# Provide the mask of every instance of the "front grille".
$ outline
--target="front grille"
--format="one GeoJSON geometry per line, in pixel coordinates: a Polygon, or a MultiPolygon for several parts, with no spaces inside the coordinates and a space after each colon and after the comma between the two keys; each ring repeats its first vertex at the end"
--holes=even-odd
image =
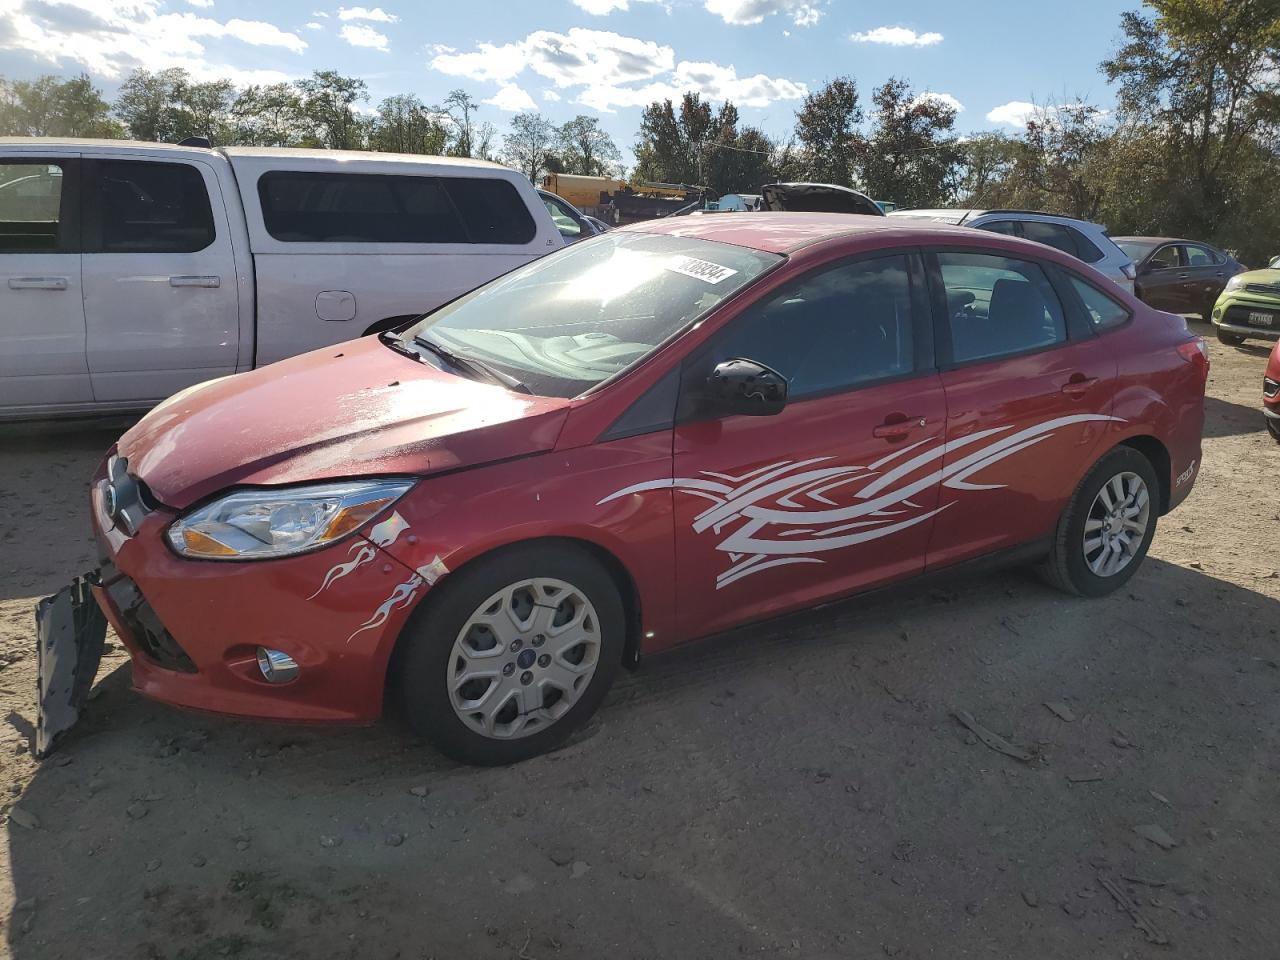
{"type": "Polygon", "coordinates": [[[1259,283],[1247,283],[1244,289],[1248,292],[1260,294],[1268,296],[1280,296],[1280,285],[1259,283]]]}
{"type": "Polygon", "coordinates": [[[1232,305],[1226,309],[1222,318],[1223,322],[1243,326],[1248,326],[1263,329],[1280,331],[1280,311],[1270,309],[1237,305],[1232,305]],[[1251,314],[1260,314],[1270,319],[1269,323],[1265,321],[1252,318],[1251,314]]]}
{"type": "Polygon", "coordinates": [[[1280,394],[1280,383],[1268,377],[1264,377],[1263,384],[1263,392],[1265,397],[1269,398],[1273,398],[1280,394]]]}
{"type": "Polygon", "coordinates": [[[157,666],[184,673],[198,673],[194,663],[163,625],[154,610],[133,581],[122,575],[106,588],[133,640],[157,666]]]}

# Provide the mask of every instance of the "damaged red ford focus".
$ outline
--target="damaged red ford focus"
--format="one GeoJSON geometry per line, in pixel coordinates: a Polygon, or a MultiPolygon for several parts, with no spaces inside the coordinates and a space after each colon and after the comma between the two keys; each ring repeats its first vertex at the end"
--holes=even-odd
{"type": "Polygon", "coordinates": [[[1208,354],[1179,317],[1152,310],[1074,258],[1018,238],[928,224],[816,213],[671,219],[607,233],[520,268],[397,330],[194,387],[162,403],[109,450],[91,489],[91,513],[102,565],[40,606],[41,750],[73,723],[96,670],[107,621],[130,651],[135,689],[168,704],[269,721],[369,723],[397,700],[410,724],[453,758],[482,765],[513,762],[551,749],[596,711],[620,666],[687,640],[981,558],[1037,563],[1050,583],[1075,594],[1101,597],[1137,572],[1161,517],[1189,495],[1199,463],[1208,354]]]}

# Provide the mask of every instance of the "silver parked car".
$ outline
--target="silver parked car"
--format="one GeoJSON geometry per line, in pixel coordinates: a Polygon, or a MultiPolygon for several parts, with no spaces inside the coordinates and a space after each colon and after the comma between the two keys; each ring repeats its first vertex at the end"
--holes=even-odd
{"type": "Polygon", "coordinates": [[[928,220],[1017,236],[1054,247],[1087,263],[1128,291],[1133,292],[1137,269],[1130,258],[1107,235],[1105,227],[1096,223],[1035,211],[999,209],[916,209],[891,211],[889,217],[928,220]]]}

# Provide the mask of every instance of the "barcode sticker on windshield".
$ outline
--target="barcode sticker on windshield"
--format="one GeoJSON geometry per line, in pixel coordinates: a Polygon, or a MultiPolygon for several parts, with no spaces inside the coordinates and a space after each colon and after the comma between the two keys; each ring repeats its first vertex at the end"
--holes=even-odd
{"type": "Polygon", "coordinates": [[[710,284],[716,284],[736,274],[738,271],[715,263],[687,256],[676,256],[667,261],[666,266],[668,270],[698,279],[710,284]]]}

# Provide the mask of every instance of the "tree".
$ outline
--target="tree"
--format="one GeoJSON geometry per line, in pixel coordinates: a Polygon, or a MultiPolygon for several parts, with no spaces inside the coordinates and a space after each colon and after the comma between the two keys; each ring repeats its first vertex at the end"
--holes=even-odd
{"type": "Polygon", "coordinates": [[[846,186],[852,185],[865,151],[865,140],[858,128],[864,118],[855,81],[849,77],[839,77],[807,96],[796,118],[795,136],[805,156],[806,175],[812,180],[846,186]]]}
{"type": "Polygon", "coordinates": [[[232,106],[236,96],[235,87],[231,80],[224,79],[200,83],[183,83],[178,90],[179,107],[177,137],[198,136],[206,137],[215,145],[229,143],[234,137],[232,106]]]}
{"type": "Polygon", "coordinates": [[[1112,133],[1103,113],[1082,100],[1057,106],[1051,104],[1038,107],[1027,123],[1022,145],[1016,154],[1011,179],[1014,186],[1022,191],[1030,205],[1088,220],[1098,217],[1106,186],[1105,170],[1112,133]]]}
{"type": "Polygon", "coordinates": [[[606,176],[615,173],[621,158],[620,151],[609,135],[599,127],[599,118],[579,115],[561,125],[557,132],[558,160],[562,168],[560,172],[589,176],[606,176]]]}
{"type": "Polygon", "coordinates": [[[671,100],[657,101],[644,108],[635,152],[637,160],[635,174],[636,179],[694,185],[704,185],[706,181],[702,165],[707,145],[716,141],[722,129],[732,128],[736,137],[737,110],[731,102],[724,102],[718,114],[695,92],[686,92],[682,97],[678,112],[671,100]]]}
{"type": "Polygon", "coordinates": [[[354,104],[367,100],[367,86],[363,80],[343,76],[332,70],[314,71],[312,77],[296,81],[295,85],[301,97],[303,115],[321,145],[334,149],[361,149],[365,144],[366,124],[355,113],[354,104]]]}
{"type": "Polygon", "coordinates": [[[1240,208],[1230,188],[1235,162],[1256,138],[1274,133],[1280,122],[1280,91],[1275,80],[1280,71],[1280,7],[1275,0],[1147,0],[1155,16],[1132,12],[1121,15],[1123,39],[1115,55],[1100,66],[1109,80],[1118,84],[1121,111],[1150,125],[1150,132],[1165,141],[1168,158],[1186,171],[1175,191],[1175,223],[1170,226],[1198,236],[1209,237],[1240,208]]]}
{"type": "Polygon", "coordinates": [[[872,93],[875,106],[872,131],[867,141],[863,166],[862,186],[873,196],[890,199],[907,208],[936,207],[948,202],[954,194],[961,156],[953,131],[956,109],[941,99],[927,95],[917,96],[903,79],[891,78],[872,93]]]}
{"type": "Polygon", "coordinates": [[[556,142],[557,132],[553,124],[537,112],[529,111],[516,114],[512,119],[510,130],[503,139],[503,158],[509,165],[518,169],[532,182],[536,183],[556,142]]]}
{"type": "Polygon", "coordinates": [[[1001,204],[998,198],[1003,192],[1004,184],[1012,170],[1019,141],[1003,132],[989,131],[977,133],[959,142],[960,164],[957,202],[963,207],[990,208],[1001,204]]]}
{"type": "Polygon", "coordinates": [[[416,95],[408,94],[388,97],[381,101],[370,132],[369,145],[371,149],[392,152],[435,155],[443,154],[447,143],[448,133],[438,114],[429,110],[416,95]]]}
{"type": "MultiPolygon", "coordinates": [[[[464,157],[476,157],[477,135],[473,115],[479,108],[479,102],[463,89],[456,89],[450,92],[441,106],[434,108],[435,112],[447,117],[452,128],[452,141],[447,149],[450,155],[464,157]]],[[[488,140],[492,140],[493,132],[489,131],[488,140]]],[[[490,144],[484,144],[487,151],[490,144]]]]}
{"type": "Polygon", "coordinates": [[[44,75],[32,81],[6,81],[0,78],[0,135],[84,137],[118,137],[123,132],[118,124],[110,118],[108,105],[87,75],[82,75],[65,81],[51,75],[44,75]]]}
{"type": "Polygon", "coordinates": [[[141,69],[134,70],[122,84],[113,108],[114,113],[124,125],[130,137],[136,140],[159,142],[174,142],[187,134],[181,132],[190,126],[183,103],[183,93],[190,80],[186,71],[180,68],[170,68],[154,73],[141,69]]]}
{"type": "Polygon", "coordinates": [[[254,146],[289,146],[302,145],[308,135],[301,96],[289,82],[262,86],[252,85],[241,91],[231,107],[231,119],[234,141],[239,144],[254,146]]]}

